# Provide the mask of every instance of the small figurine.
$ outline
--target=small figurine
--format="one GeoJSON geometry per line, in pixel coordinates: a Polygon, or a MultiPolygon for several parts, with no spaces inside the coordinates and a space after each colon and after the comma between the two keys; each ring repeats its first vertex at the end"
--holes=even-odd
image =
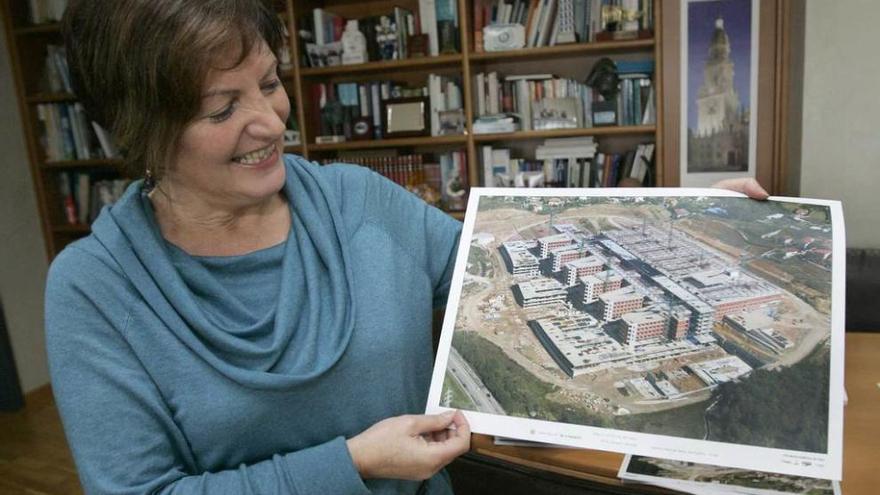
{"type": "Polygon", "coordinates": [[[344,119],[344,109],[341,103],[335,100],[329,100],[320,111],[322,132],[322,135],[329,136],[335,136],[344,135],[343,123],[344,119]]]}
{"type": "Polygon", "coordinates": [[[359,31],[357,20],[348,20],[342,36],[342,42],[343,50],[342,61],[343,65],[366,63],[368,61],[367,52],[366,39],[363,33],[359,31]]]}
{"type": "Polygon", "coordinates": [[[398,59],[398,50],[397,27],[388,16],[381,16],[379,24],[376,27],[376,41],[379,47],[379,54],[381,59],[386,60],[398,59]]]}

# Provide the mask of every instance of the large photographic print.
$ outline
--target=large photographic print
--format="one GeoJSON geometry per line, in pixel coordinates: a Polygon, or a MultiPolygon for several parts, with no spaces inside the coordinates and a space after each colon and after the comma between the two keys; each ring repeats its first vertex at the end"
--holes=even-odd
{"type": "Polygon", "coordinates": [[[682,159],[681,182],[683,186],[708,185],[720,179],[742,176],[755,176],[754,164],[756,131],[757,45],[757,4],[751,0],[688,0],[682,3],[682,159]]]}
{"type": "Polygon", "coordinates": [[[429,410],[464,409],[475,431],[521,439],[808,476],[839,479],[842,420],[842,281],[843,225],[839,202],[800,200],[755,201],[721,190],[677,189],[644,189],[611,191],[472,189],[429,399],[429,410]]]}

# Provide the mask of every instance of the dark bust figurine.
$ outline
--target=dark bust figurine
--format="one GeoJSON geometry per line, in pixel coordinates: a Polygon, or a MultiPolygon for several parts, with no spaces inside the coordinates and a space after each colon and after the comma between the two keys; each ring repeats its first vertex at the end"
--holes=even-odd
{"type": "Polygon", "coordinates": [[[610,101],[617,97],[619,80],[615,63],[610,58],[604,57],[595,64],[585,81],[586,84],[596,90],[606,101],[610,101]]]}

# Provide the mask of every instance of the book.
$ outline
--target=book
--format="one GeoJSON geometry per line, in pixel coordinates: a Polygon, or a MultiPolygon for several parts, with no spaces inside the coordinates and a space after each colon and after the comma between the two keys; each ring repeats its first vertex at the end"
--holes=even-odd
{"type": "Polygon", "coordinates": [[[441,76],[433,74],[429,74],[428,79],[429,104],[430,118],[430,130],[432,136],[438,136],[440,132],[440,123],[439,116],[440,112],[445,110],[445,100],[442,91],[443,82],[441,76]]]}
{"type": "Polygon", "coordinates": [[[538,10],[541,0],[530,0],[525,22],[524,25],[526,37],[526,46],[532,46],[530,42],[533,25],[535,24],[536,14],[538,10]]]}
{"type": "Polygon", "coordinates": [[[551,38],[551,35],[555,21],[557,4],[557,0],[548,0],[545,14],[540,25],[537,40],[535,46],[549,46],[549,42],[551,38]]]}
{"type": "Polygon", "coordinates": [[[96,122],[92,121],[91,124],[94,131],[97,137],[104,155],[107,158],[115,158],[121,156],[113,141],[108,131],[107,131],[96,122]]]}
{"type": "Polygon", "coordinates": [[[75,193],[77,220],[78,224],[86,224],[89,220],[90,183],[90,178],[88,174],[84,173],[78,173],[76,176],[76,188],[75,193]]]}
{"type": "Polygon", "coordinates": [[[413,33],[408,30],[407,16],[412,16],[412,12],[401,7],[395,6],[393,12],[396,27],[397,27],[398,53],[399,59],[404,59],[408,58],[408,52],[407,37],[413,33]]]}
{"type": "Polygon", "coordinates": [[[458,39],[458,23],[457,0],[434,0],[436,11],[436,25],[438,40],[438,53],[457,53],[459,44],[458,39]]]}
{"type": "Polygon", "coordinates": [[[518,125],[517,116],[508,114],[493,114],[491,115],[484,115],[475,120],[472,126],[473,132],[477,134],[513,132],[517,130],[518,125]]]}
{"type": "Polygon", "coordinates": [[[488,73],[487,82],[487,112],[490,114],[496,114],[500,113],[499,97],[498,76],[497,72],[493,72],[488,73]]]}
{"type": "Polygon", "coordinates": [[[491,149],[491,157],[489,165],[489,180],[486,184],[487,187],[499,186],[504,185],[497,182],[496,177],[501,176],[505,176],[509,173],[510,150],[505,148],[501,148],[497,149],[491,149]]]}
{"type": "Polygon", "coordinates": [[[474,25],[472,33],[473,34],[474,48],[475,52],[482,53],[484,50],[482,29],[486,22],[484,15],[485,9],[482,0],[474,0],[472,5],[473,7],[473,13],[472,17],[474,25]]]}
{"type": "Polygon", "coordinates": [[[439,44],[435,0],[418,0],[421,33],[427,35],[429,41],[428,46],[430,55],[435,56],[439,54],[439,44]]]}
{"type": "Polygon", "coordinates": [[[481,146],[481,158],[483,170],[483,187],[492,187],[494,183],[492,167],[493,161],[493,148],[489,145],[481,146]]]}
{"type": "Polygon", "coordinates": [[[536,47],[537,46],[538,33],[540,32],[540,28],[546,15],[547,5],[550,0],[536,0],[536,10],[533,16],[533,20],[527,33],[527,47],[536,47]]]}
{"type": "Polygon", "coordinates": [[[486,92],[485,87],[486,83],[485,79],[485,75],[483,72],[479,72],[476,77],[475,90],[477,94],[477,116],[480,117],[487,113],[486,96],[486,92]]]}
{"type": "Polygon", "coordinates": [[[68,173],[60,173],[58,176],[58,188],[60,197],[61,197],[64,216],[68,224],[75,225],[77,222],[76,208],[74,200],[70,177],[68,173]]]}

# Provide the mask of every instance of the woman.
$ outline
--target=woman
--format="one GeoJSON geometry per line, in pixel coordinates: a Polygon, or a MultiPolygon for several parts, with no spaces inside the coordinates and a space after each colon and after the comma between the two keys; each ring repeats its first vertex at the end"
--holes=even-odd
{"type": "Polygon", "coordinates": [[[290,108],[276,68],[282,33],[276,17],[257,0],[84,0],[70,2],[64,28],[72,74],[84,103],[99,122],[109,127],[126,151],[126,163],[155,180],[152,190],[139,181],[93,224],[93,235],[71,245],[52,263],[47,290],[47,336],[54,391],[83,485],[88,493],[380,493],[444,493],[452,490],[439,469],[469,447],[469,429],[462,415],[411,415],[425,409],[431,365],[431,310],[446,302],[460,224],[368,170],[349,166],[321,167],[282,153],[283,130],[290,108]]]}
{"type": "Polygon", "coordinates": [[[87,493],[450,493],[442,467],[469,448],[469,428],[462,414],[422,415],[430,379],[430,327],[432,310],[446,303],[460,224],[370,171],[347,165],[321,167],[282,153],[283,130],[290,108],[276,68],[282,30],[275,15],[257,0],[71,0],[63,25],[73,80],[90,115],[110,129],[125,151],[126,165],[148,177],[131,185],[120,202],[100,214],[89,237],[69,245],[52,264],[47,287],[46,328],[53,388],[83,485],[87,493]]]}

